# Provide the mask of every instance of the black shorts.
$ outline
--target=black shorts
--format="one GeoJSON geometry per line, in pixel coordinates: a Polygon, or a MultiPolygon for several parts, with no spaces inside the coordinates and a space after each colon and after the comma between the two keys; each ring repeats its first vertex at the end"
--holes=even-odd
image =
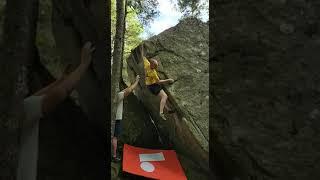
{"type": "Polygon", "coordinates": [[[158,84],[150,84],[152,85],[147,85],[147,88],[153,93],[151,94],[158,95],[161,90],[162,90],[162,86],[158,84]]]}
{"type": "Polygon", "coordinates": [[[122,125],[121,124],[121,120],[116,120],[115,125],[114,133],[114,137],[120,138],[119,137],[121,134],[122,125]]]}

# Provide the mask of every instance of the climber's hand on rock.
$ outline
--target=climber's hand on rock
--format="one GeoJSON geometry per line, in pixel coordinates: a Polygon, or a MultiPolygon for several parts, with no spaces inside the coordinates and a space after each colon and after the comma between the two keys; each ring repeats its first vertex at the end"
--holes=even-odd
{"type": "Polygon", "coordinates": [[[172,79],[167,79],[167,82],[170,84],[174,83],[174,80],[172,79]]]}
{"type": "Polygon", "coordinates": [[[62,73],[62,74],[60,79],[64,80],[66,77],[67,79],[67,77],[72,71],[72,65],[70,64],[68,64],[62,73]]]}
{"type": "Polygon", "coordinates": [[[92,53],[95,49],[95,48],[92,44],[92,43],[88,41],[89,42],[86,42],[82,49],[81,54],[81,64],[86,65],[84,66],[89,66],[92,60],[92,53]]]}
{"type": "Polygon", "coordinates": [[[138,74],[136,77],[136,81],[139,81],[140,80],[140,76],[138,74]]]}

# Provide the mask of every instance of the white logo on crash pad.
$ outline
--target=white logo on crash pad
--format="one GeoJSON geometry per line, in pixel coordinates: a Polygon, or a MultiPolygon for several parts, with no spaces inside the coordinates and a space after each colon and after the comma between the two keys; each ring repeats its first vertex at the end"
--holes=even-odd
{"type": "Polygon", "coordinates": [[[142,162],[140,165],[140,166],[144,171],[149,172],[153,172],[155,169],[154,165],[149,162],[142,162]]]}
{"type": "Polygon", "coordinates": [[[149,162],[156,161],[163,161],[165,160],[164,156],[162,152],[158,153],[148,154],[139,154],[140,163],[141,161],[142,163],[140,165],[141,169],[147,172],[153,172],[155,170],[155,166],[151,163],[149,162]]]}

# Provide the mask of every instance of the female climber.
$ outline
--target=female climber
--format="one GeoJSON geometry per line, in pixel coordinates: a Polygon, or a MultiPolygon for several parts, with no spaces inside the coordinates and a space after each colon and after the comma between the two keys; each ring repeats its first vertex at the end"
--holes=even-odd
{"type": "Polygon", "coordinates": [[[141,45],[140,48],[141,56],[143,57],[145,73],[145,83],[147,87],[153,94],[158,96],[159,98],[160,96],[160,108],[159,113],[160,117],[164,120],[166,120],[166,119],[163,112],[165,105],[167,108],[166,103],[168,97],[164,90],[163,89],[162,85],[167,84],[171,84],[175,81],[174,80],[169,78],[169,79],[160,80],[156,71],[158,67],[158,62],[156,59],[152,58],[149,60],[145,57],[143,47],[143,45],[141,45]]]}

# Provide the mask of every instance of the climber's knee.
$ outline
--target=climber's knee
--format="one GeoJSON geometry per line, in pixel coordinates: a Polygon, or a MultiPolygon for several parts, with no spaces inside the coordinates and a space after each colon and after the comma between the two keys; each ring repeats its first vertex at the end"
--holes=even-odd
{"type": "Polygon", "coordinates": [[[165,90],[161,90],[159,93],[160,98],[163,100],[167,100],[168,96],[167,95],[164,91],[165,90]]]}

